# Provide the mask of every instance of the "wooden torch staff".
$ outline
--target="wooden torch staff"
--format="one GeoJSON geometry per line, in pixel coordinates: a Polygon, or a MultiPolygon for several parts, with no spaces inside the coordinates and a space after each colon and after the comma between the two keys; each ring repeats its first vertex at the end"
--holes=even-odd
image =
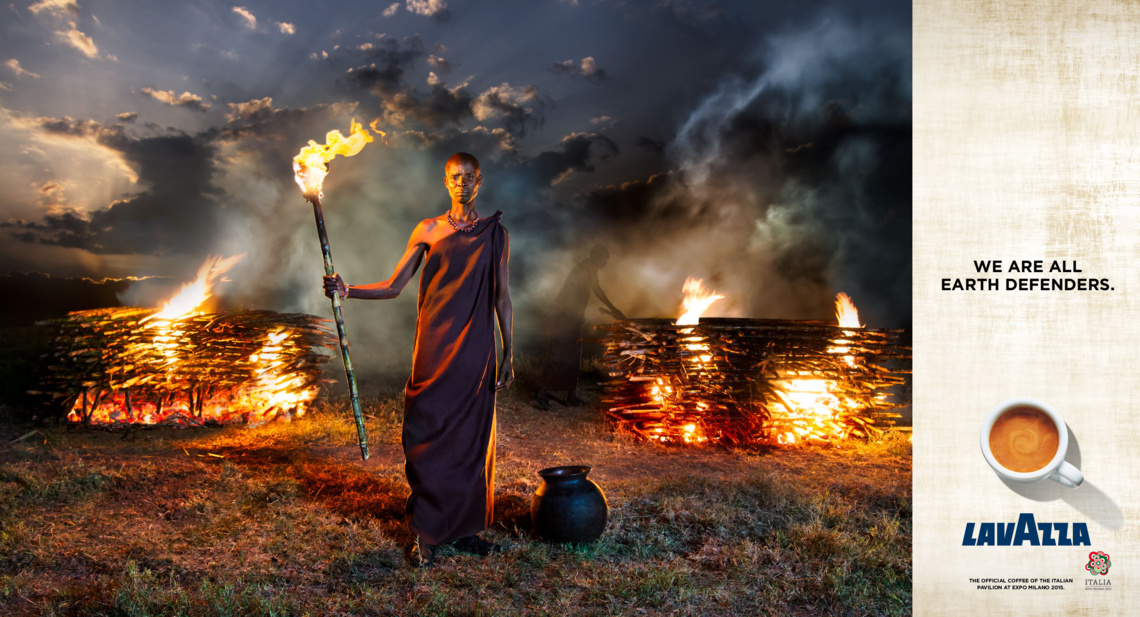
{"type": "MultiPolygon", "coordinates": [[[[350,357],[349,348],[341,307],[341,299],[338,293],[333,293],[331,303],[335,321],[350,394],[353,413],[357,430],[359,443],[363,460],[367,460],[369,456],[367,439],[354,370],[350,357]]],[[[331,276],[335,274],[330,246],[325,226],[319,193],[313,196],[305,198],[312,203],[323,256],[324,267],[326,275],[331,276]]]]}

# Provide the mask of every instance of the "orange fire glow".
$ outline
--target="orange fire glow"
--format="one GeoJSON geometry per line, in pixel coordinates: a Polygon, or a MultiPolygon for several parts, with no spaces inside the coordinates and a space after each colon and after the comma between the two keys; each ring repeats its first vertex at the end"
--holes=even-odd
{"type": "Polygon", "coordinates": [[[862,328],[863,326],[859,320],[858,311],[852,300],[846,293],[841,292],[836,295],[836,316],[839,327],[862,328]]]}
{"type": "Polygon", "coordinates": [[[807,441],[822,441],[847,438],[847,429],[836,420],[839,414],[855,403],[837,391],[836,384],[830,380],[810,378],[810,373],[796,371],[785,374],[785,379],[775,383],[781,388],[777,390],[781,405],[785,411],[779,418],[781,424],[790,424],[792,428],[776,436],[778,443],[791,444],[807,441]]]}
{"type": "MultiPolygon", "coordinates": [[[[848,294],[841,292],[836,295],[836,317],[840,327],[851,328],[863,328],[864,326],[860,323],[857,309],[848,294]]],[[[840,338],[833,342],[837,345],[827,349],[828,353],[845,354],[850,350],[848,346],[851,341],[840,338]]],[[[855,367],[855,358],[851,355],[845,355],[844,360],[850,366],[855,367]]],[[[852,335],[852,332],[844,331],[848,335],[852,335]]]]}
{"type": "Polygon", "coordinates": [[[304,388],[303,379],[295,374],[291,375],[287,372],[286,358],[282,353],[291,342],[289,329],[281,328],[268,334],[266,343],[258,353],[251,355],[250,362],[256,367],[254,371],[257,376],[257,386],[249,395],[258,400],[257,408],[268,411],[283,411],[293,409],[297,417],[303,415],[308,403],[314,399],[317,393],[317,387],[304,388]]]}
{"type": "MultiPolygon", "coordinates": [[[[792,444],[843,439],[849,436],[850,428],[843,420],[846,415],[860,411],[864,404],[845,394],[840,384],[808,370],[780,371],[779,379],[772,382],[777,398],[769,407],[773,426],[779,427],[774,437],[779,444],[792,444]]],[[[709,344],[696,327],[677,329],[679,346],[688,352],[688,379],[712,376],[719,370],[709,344]]],[[[668,377],[658,377],[646,384],[648,396],[662,410],[689,408],[689,412],[708,410],[708,404],[702,401],[686,401],[682,382],[668,377]]],[[[704,287],[702,279],[688,278],[684,286],[683,316],[676,320],[675,325],[696,326],[702,314],[716,301],[725,297],[704,287]]],[[[838,293],[836,300],[836,316],[839,327],[853,329],[862,328],[855,305],[846,293],[838,293]]],[[[844,363],[853,368],[858,367],[855,356],[849,355],[851,342],[840,334],[827,349],[828,354],[843,354],[844,363]]],[[[680,439],[687,443],[703,442],[709,440],[698,423],[690,422],[683,425],[680,439]]],[[[659,428],[649,437],[666,442],[678,440],[674,432],[659,428]]],[[[849,335],[855,334],[849,330],[842,330],[849,335]]]]}
{"type": "Polygon", "coordinates": [[[212,296],[212,290],[216,280],[223,275],[244,258],[245,254],[240,254],[227,258],[216,256],[208,257],[200,268],[194,281],[184,284],[177,294],[165,303],[155,314],[145,320],[175,320],[191,315],[207,300],[212,296]]]}
{"type": "MultiPolygon", "coordinates": [[[[113,385],[107,390],[82,394],[71,408],[67,420],[81,423],[86,415],[90,424],[114,424],[118,423],[151,424],[163,422],[192,425],[210,422],[224,424],[237,420],[254,425],[278,418],[291,418],[303,415],[309,403],[317,396],[317,385],[305,385],[303,377],[289,369],[287,350],[295,351],[304,343],[291,329],[282,327],[269,332],[261,349],[248,358],[249,373],[255,378],[246,383],[228,386],[213,387],[206,384],[188,384],[186,392],[165,394],[160,400],[143,400],[137,393],[132,400],[131,387],[156,378],[133,379],[113,385]]],[[[226,258],[211,256],[200,268],[194,281],[186,284],[156,312],[140,320],[138,326],[149,335],[149,343],[143,337],[135,350],[141,362],[158,369],[158,379],[176,383],[179,363],[184,360],[186,320],[201,313],[202,304],[211,297],[215,283],[245,256],[241,254],[226,258]]],[[[127,365],[122,370],[136,368],[127,365]]]]}
{"type": "MultiPolygon", "coordinates": [[[[301,343],[287,327],[268,333],[263,347],[247,359],[255,380],[233,387],[211,388],[189,396],[170,396],[161,401],[131,399],[130,388],[120,388],[95,395],[82,394],[68,413],[69,422],[83,422],[83,410],[88,407],[89,421],[92,425],[126,423],[135,424],[155,424],[164,422],[185,425],[198,425],[206,423],[227,424],[237,421],[252,426],[279,419],[291,419],[303,416],[318,392],[318,385],[305,386],[302,378],[289,372],[284,351],[301,343]]],[[[176,355],[168,367],[179,359],[176,355]]]]}
{"type": "Polygon", "coordinates": [[[725,297],[717,294],[715,290],[705,290],[703,283],[703,279],[687,278],[683,286],[684,299],[682,305],[683,314],[675,321],[676,325],[697,325],[702,314],[716,301],[725,297]]]}
{"type": "MultiPolygon", "coordinates": [[[[792,444],[807,441],[821,441],[833,438],[842,439],[848,437],[848,430],[836,420],[840,413],[859,409],[860,403],[843,395],[837,383],[825,379],[811,378],[810,372],[792,371],[781,376],[785,379],[775,383],[779,386],[778,394],[787,415],[780,420],[790,421],[794,428],[776,436],[779,443],[792,444]]],[[[840,327],[862,328],[856,307],[848,294],[840,292],[836,297],[836,318],[840,327]]],[[[839,338],[834,340],[835,345],[826,349],[829,354],[846,354],[850,351],[849,340],[839,338]]],[[[851,367],[857,366],[854,355],[845,355],[843,360],[851,367]]]]}
{"type": "MultiPolygon", "coordinates": [[[[294,159],[295,179],[307,199],[320,196],[323,182],[328,173],[327,163],[337,156],[351,157],[359,153],[366,144],[374,141],[372,134],[354,119],[350,123],[349,137],[345,137],[339,130],[329,131],[326,135],[326,143],[321,145],[311,139],[294,159]]],[[[378,118],[370,123],[370,128],[383,139],[386,134],[377,129],[378,118]]]]}

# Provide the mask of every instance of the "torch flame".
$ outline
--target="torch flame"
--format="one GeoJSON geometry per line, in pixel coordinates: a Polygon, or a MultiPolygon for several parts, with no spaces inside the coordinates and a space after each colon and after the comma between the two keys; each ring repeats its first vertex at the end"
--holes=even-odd
{"type": "Polygon", "coordinates": [[[714,302],[725,297],[717,294],[715,290],[706,290],[703,285],[703,279],[687,278],[683,287],[684,297],[682,305],[683,315],[676,321],[676,325],[697,325],[701,316],[714,302]]]}
{"type": "Polygon", "coordinates": [[[229,270],[244,258],[244,253],[226,258],[219,256],[210,256],[199,269],[194,281],[184,284],[178,293],[164,304],[157,313],[145,319],[175,320],[193,313],[203,303],[212,296],[212,290],[215,280],[229,270]]]}
{"type": "MultiPolygon", "coordinates": [[[[366,144],[374,141],[373,135],[353,118],[350,125],[350,133],[347,138],[338,130],[329,131],[326,135],[326,143],[322,145],[310,140],[294,159],[295,180],[302,190],[306,198],[311,199],[320,195],[324,179],[328,173],[327,163],[338,155],[348,157],[354,156],[360,152],[366,144]]],[[[377,120],[373,120],[369,127],[383,138],[386,134],[376,128],[377,120]]]]}

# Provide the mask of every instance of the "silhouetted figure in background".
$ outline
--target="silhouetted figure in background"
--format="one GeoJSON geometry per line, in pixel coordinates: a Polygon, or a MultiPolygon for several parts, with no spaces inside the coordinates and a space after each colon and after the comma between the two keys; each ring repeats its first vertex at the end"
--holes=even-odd
{"type": "Polygon", "coordinates": [[[547,316],[545,325],[549,346],[540,383],[535,395],[536,405],[548,411],[551,391],[566,391],[566,404],[571,406],[580,404],[576,392],[580,372],[581,354],[581,331],[584,315],[592,293],[608,308],[601,311],[617,319],[626,318],[609,300],[598,282],[598,271],[607,265],[609,252],[603,245],[595,245],[591,251],[590,257],[576,265],[567,278],[547,316]]]}

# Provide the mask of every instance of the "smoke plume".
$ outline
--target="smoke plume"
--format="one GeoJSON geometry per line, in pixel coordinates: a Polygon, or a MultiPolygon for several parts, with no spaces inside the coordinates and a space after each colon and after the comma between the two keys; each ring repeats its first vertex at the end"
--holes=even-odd
{"type": "Polygon", "coordinates": [[[707,285],[727,296],[712,313],[728,316],[830,319],[836,292],[850,293],[868,323],[877,326],[909,326],[911,312],[911,142],[909,33],[852,27],[844,22],[829,22],[815,29],[773,37],[758,51],[754,74],[728,76],[689,113],[666,150],[674,169],[638,181],[597,189],[584,196],[593,236],[607,236],[625,289],[636,289],[625,312],[647,316],[675,316],[682,283],[687,276],[704,277],[707,285]]]}

